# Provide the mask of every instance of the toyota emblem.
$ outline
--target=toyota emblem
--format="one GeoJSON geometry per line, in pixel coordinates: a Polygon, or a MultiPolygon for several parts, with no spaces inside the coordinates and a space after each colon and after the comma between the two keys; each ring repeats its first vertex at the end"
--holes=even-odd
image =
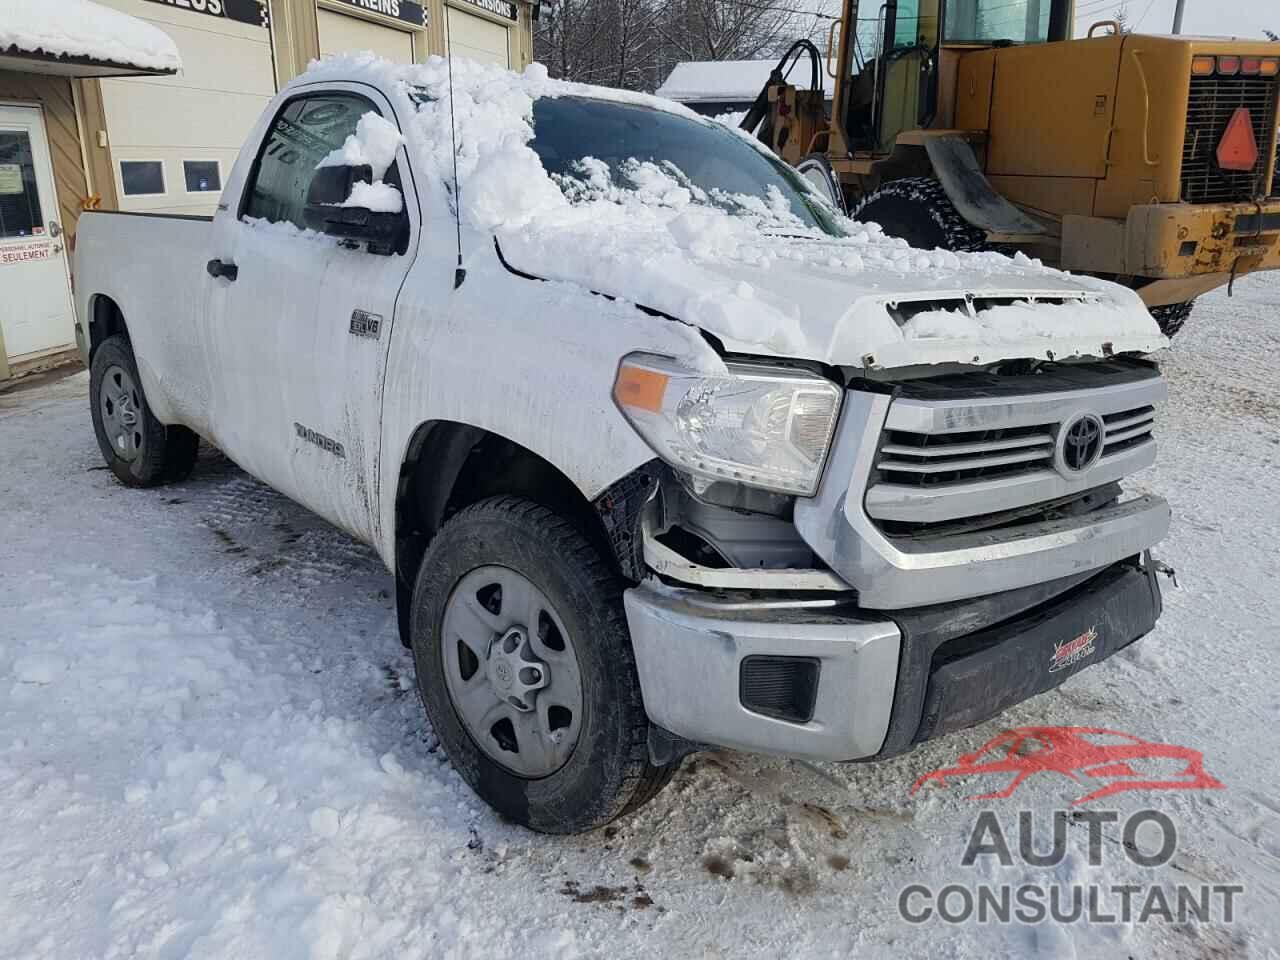
{"type": "Polygon", "coordinates": [[[1103,450],[1105,430],[1103,422],[1097,415],[1089,413],[1080,415],[1068,424],[1063,432],[1061,444],[1061,456],[1064,467],[1073,472],[1081,472],[1091,467],[1099,458],[1103,450]]]}

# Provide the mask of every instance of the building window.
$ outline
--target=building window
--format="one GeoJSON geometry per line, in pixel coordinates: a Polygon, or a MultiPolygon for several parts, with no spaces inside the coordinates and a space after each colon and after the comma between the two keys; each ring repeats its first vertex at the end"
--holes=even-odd
{"type": "Polygon", "coordinates": [[[162,161],[120,161],[122,187],[124,194],[128,196],[163,195],[166,191],[162,161]]]}
{"type": "Polygon", "coordinates": [[[183,160],[183,166],[186,190],[190,193],[207,192],[217,192],[221,191],[220,168],[218,161],[203,161],[183,160]]]}

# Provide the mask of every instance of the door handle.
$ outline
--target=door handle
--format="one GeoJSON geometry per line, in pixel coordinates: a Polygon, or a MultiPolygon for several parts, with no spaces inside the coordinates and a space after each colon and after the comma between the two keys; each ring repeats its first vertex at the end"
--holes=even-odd
{"type": "Polygon", "coordinates": [[[221,277],[233,282],[237,279],[238,273],[238,266],[233,263],[225,263],[219,259],[213,259],[208,262],[206,267],[207,271],[211,277],[217,278],[221,277]]]}

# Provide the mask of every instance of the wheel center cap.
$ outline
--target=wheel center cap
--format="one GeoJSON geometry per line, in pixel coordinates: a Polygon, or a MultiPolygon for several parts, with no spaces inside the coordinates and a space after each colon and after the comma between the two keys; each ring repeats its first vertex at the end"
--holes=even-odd
{"type": "Polygon", "coordinates": [[[499,659],[494,663],[493,670],[493,675],[495,684],[504,689],[510,689],[514,678],[514,673],[511,667],[505,659],[499,659]]]}
{"type": "Polygon", "coordinates": [[[549,684],[549,676],[547,666],[535,656],[530,648],[527,635],[522,627],[514,627],[494,643],[488,656],[487,669],[489,681],[501,697],[521,711],[532,710],[532,698],[535,693],[549,684]]]}

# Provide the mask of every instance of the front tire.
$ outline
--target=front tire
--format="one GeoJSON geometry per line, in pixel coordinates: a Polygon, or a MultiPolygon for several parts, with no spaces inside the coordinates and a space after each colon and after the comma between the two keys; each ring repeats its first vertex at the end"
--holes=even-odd
{"type": "Polygon", "coordinates": [[[198,435],[183,426],[165,426],[154,417],[146,400],[129,340],[121,333],[103,340],[94,353],[90,368],[90,403],[95,434],[106,464],[122,483],[135,487],[150,487],[181,480],[190,475],[197,458],[198,435]]]}
{"type": "Polygon", "coordinates": [[[889,236],[903,238],[913,247],[925,250],[941,249],[954,252],[977,251],[985,249],[985,233],[964,220],[938,181],[930,177],[900,179],[884,184],[864,197],[855,207],[851,215],[855,220],[878,223],[889,236]]]}
{"type": "Polygon", "coordinates": [[[545,507],[514,497],[495,497],[466,508],[449,520],[434,538],[422,562],[413,593],[411,631],[419,691],[433,727],[455,768],[481,798],[505,817],[537,831],[559,834],[578,833],[599,827],[651,800],[679,764],[652,766],[647,751],[648,724],[624,615],[620,582],[578,529],[545,507]]]}

